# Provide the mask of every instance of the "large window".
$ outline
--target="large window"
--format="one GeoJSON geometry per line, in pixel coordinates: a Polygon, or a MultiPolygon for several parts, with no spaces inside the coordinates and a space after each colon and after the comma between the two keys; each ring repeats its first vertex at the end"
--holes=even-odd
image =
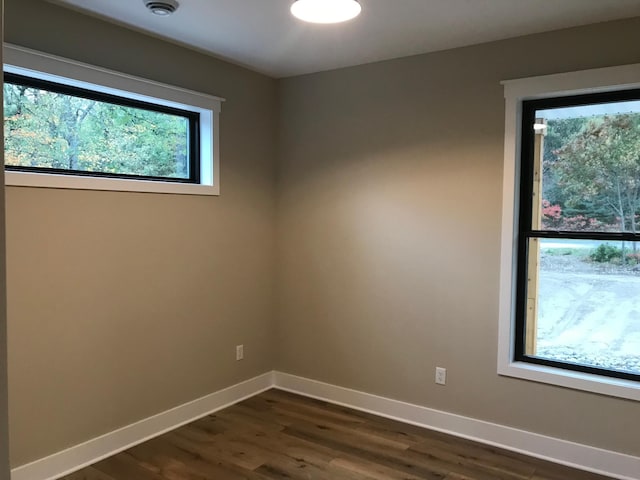
{"type": "Polygon", "coordinates": [[[522,107],[522,157],[520,187],[515,360],[640,381],[640,90],[624,90],[612,92],[524,101],[522,107]]]}
{"type": "Polygon", "coordinates": [[[7,185],[61,188],[211,195],[219,194],[219,162],[218,119],[222,99],[13,46],[5,45],[4,86],[5,176],[7,185]]]}
{"type": "Polygon", "coordinates": [[[640,401],[640,68],[639,64],[505,81],[505,137],[500,279],[498,374],[640,401]]]}

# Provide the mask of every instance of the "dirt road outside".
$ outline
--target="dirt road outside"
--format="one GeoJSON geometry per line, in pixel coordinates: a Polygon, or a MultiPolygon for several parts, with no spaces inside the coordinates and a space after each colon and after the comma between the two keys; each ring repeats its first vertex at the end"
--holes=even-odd
{"type": "Polygon", "coordinates": [[[543,253],[541,257],[538,321],[537,356],[582,364],[597,366],[640,374],[640,269],[623,266],[593,264],[576,255],[547,255],[543,253]]]}

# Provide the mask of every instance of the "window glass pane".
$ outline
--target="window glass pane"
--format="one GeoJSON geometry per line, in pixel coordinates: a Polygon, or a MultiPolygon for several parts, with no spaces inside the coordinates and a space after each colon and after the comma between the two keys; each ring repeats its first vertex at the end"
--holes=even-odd
{"type": "Polygon", "coordinates": [[[534,170],[540,175],[534,175],[534,201],[532,215],[532,229],[594,232],[639,232],[640,224],[640,101],[625,101],[569,107],[554,108],[535,111],[535,137],[534,170]]]}
{"type": "Polygon", "coordinates": [[[189,119],[183,116],[88,99],[77,96],[49,91],[45,89],[9,83],[4,84],[5,144],[5,165],[10,166],[58,169],[67,171],[96,172],[118,175],[128,175],[182,179],[190,179],[189,133],[189,119]]]}
{"type": "Polygon", "coordinates": [[[587,240],[531,239],[529,245],[530,265],[537,265],[537,270],[530,271],[527,297],[534,300],[528,304],[534,311],[528,316],[526,326],[527,346],[525,354],[551,360],[620,371],[625,373],[640,374],[640,242],[626,242],[587,240]]]}

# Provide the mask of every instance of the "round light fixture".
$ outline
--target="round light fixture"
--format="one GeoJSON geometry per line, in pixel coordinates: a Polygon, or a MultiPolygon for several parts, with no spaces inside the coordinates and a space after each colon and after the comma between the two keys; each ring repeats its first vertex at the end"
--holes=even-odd
{"type": "Polygon", "coordinates": [[[360,4],[357,0],[296,0],[291,6],[291,13],[299,19],[307,22],[327,24],[334,23],[338,23],[350,20],[356,17],[360,14],[362,8],[360,4]]]}
{"type": "Polygon", "coordinates": [[[143,0],[146,7],[154,14],[160,16],[167,16],[175,12],[179,6],[179,3],[175,0],[143,0]]]}

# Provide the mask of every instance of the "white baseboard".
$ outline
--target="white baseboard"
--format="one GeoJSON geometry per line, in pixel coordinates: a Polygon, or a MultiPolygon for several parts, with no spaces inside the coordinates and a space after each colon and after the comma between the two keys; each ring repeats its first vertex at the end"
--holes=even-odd
{"type": "Polygon", "coordinates": [[[636,457],[525,431],[358,391],[280,372],[269,372],[187,403],[41,459],[12,470],[11,480],[52,480],[68,474],[140,443],[274,387],[283,390],[322,400],[411,424],[435,430],[565,465],[623,480],[640,480],[640,457],[636,457]]]}
{"type": "Polygon", "coordinates": [[[13,469],[11,473],[11,480],[53,480],[157,436],[269,389],[273,387],[273,373],[269,372],[171,409],[49,456],[13,469]]]}
{"type": "Polygon", "coordinates": [[[330,402],[370,413],[480,442],[553,462],[623,480],[640,480],[640,457],[632,456],[529,432],[505,426],[424,407],[284,373],[274,372],[275,388],[330,402]]]}

